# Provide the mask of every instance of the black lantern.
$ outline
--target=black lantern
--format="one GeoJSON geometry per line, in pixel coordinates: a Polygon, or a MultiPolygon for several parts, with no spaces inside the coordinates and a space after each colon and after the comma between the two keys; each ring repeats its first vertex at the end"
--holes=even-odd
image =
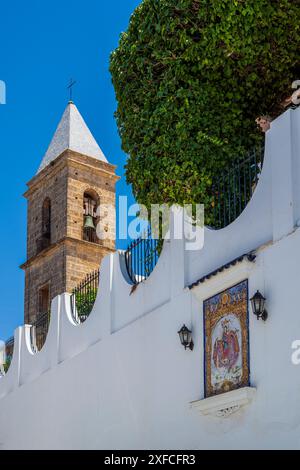
{"type": "Polygon", "coordinates": [[[185,350],[189,348],[192,351],[194,348],[194,344],[192,338],[192,332],[185,326],[187,325],[183,325],[183,326],[179,332],[178,332],[180,339],[182,345],[184,346],[185,350]]]}
{"type": "Polygon", "coordinates": [[[250,299],[251,301],[252,309],[255,316],[256,314],[258,321],[260,317],[264,322],[268,318],[268,314],[266,310],[265,309],[265,302],[266,300],[262,294],[258,291],[257,291],[255,295],[250,299]]]}

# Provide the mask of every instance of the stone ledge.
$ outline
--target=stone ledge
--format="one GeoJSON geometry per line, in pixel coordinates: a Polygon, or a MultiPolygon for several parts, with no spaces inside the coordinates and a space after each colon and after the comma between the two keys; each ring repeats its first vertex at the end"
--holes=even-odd
{"type": "Polygon", "coordinates": [[[101,244],[89,242],[81,239],[65,236],[45,249],[33,256],[20,266],[20,269],[24,270],[34,263],[36,261],[48,256],[50,252],[54,252],[56,248],[64,245],[68,245],[72,244],[76,246],[83,246],[86,250],[91,252],[97,250],[102,252],[104,256],[111,253],[115,252],[114,248],[104,245],[105,240],[100,243],[101,244]]]}
{"type": "Polygon", "coordinates": [[[239,389],[238,389],[218,395],[214,396],[204,399],[195,401],[190,403],[191,408],[198,410],[201,414],[206,415],[212,415],[218,417],[225,418],[238,411],[242,407],[246,405],[250,404],[256,392],[256,388],[252,387],[244,387],[239,389]]]}

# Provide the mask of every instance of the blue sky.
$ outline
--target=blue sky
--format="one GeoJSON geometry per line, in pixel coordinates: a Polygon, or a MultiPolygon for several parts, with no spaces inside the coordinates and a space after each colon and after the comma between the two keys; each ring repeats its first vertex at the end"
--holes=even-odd
{"type": "MultiPolygon", "coordinates": [[[[26,202],[22,195],[26,189],[26,183],[34,175],[45,152],[68,100],[67,85],[71,76],[78,81],[74,88],[74,100],[109,161],[118,166],[118,175],[123,176],[126,157],[122,151],[113,114],[116,108],[114,93],[108,68],[110,52],[117,46],[120,33],[127,29],[130,16],[141,0],[116,0],[109,2],[102,0],[26,0],[13,0],[1,3],[0,56],[0,79],[7,83],[7,105],[0,105],[0,128],[1,188],[0,206],[2,217],[0,236],[1,257],[0,298],[0,337],[5,339],[13,334],[14,328],[23,323],[24,274],[18,267],[26,260],[26,202]]],[[[117,194],[131,194],[123,177],[117,188],[117,194]]],[[[118,242],[119,247],[124,249],[124,244],[118,242]]]]}

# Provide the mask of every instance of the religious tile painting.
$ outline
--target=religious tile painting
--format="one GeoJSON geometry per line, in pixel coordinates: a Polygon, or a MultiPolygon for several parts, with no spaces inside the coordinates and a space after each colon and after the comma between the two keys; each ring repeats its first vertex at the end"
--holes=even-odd
{"type": "Polygon", "coordinates": [[[245,386],[249,385],[249,338],[248,315],[248,281],[246,280],[212,297],[204,302],[204,314],[205,370],[205,397],[223,393],[245,386]]]}

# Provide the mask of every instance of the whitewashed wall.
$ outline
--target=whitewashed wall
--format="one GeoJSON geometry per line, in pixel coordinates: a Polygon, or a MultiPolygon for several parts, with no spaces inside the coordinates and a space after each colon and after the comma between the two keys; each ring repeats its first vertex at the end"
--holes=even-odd
{"type": "Polygon", "coordinates": [[[275,121],[267,135],[265,165],[255,194],[243,214],[231,226],[219,231],[205,230],[205,248],[196,252],[184,251],[184,242],[172,239],[166,242],[157,267],[148,280],[139,286],[133,294],[124,274],[123,255],[118,253],[105,259],[101,267],[101,285],[93,312],[83,325],[78,326],[72,321],[68,294],[54,299],[47,342],[41,352],[33,354],[30,344],[30,325],[16,329],[13,361],[7,375],[0,380],[0,448],[5,449],[154,449],[300,448],[300,368],[291,363],[292,342],[300,337],[300,229],[296,228],[300,215],[300,109],[287,112],[275,121]],[[250,309],[250,356],[252,401],[226,417],[204,416],[197,408],[202,407],[204,392],[203,349],[203,300],[248,277],[250,296],[258,289],[266,296],[269,318],[266,323],[256,320],[250,309]],[[222,265],[251,250],[256,250],[257,257],[254,264],[244,260],[191,290],[187,286],[222,265]],[[181,347],[177,333],[184,322],[193,329],[194,351],[186,351],[181,347]],[[197,400],[196,408],[189,404],[197,400]]]}

